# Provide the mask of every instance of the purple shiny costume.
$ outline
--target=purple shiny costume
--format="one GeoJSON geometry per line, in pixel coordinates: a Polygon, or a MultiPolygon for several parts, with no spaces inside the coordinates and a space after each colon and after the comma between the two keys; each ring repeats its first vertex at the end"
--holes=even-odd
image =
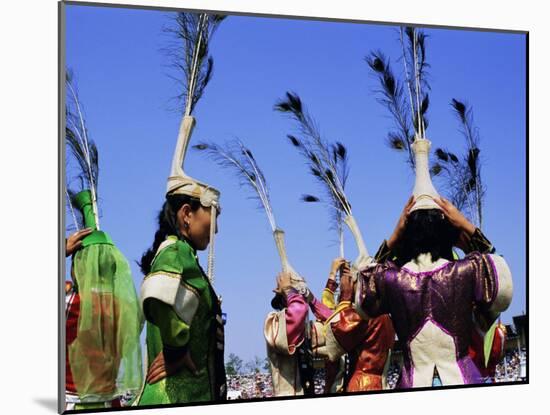
{"type": "MultiPolygon", "coordinates": [[[[431,271],[415,273],[404,267],[399,268],[390,261],[367,268],[362,271],[357,300],[365,314],[373,317],[387,313],[391,314],[395,330],[403,345],[404,362],[398,388],[413,388],[415,373],[415,365],[411,348],[411,343],[424,327],[430,321],[444,333],[451,337],[454,343],[455,358],[464,384],[481,383],[480,373],[468,355],[468,347],[471,341],[473,304],[483,313],[488,311],[498,292],[498,275],[491,256],[475,252],[460,260],[449,262],[431,271]]],[[[424,355],[429,355],[430,342],[421,343],[414,346],[419,350],[424,347],[424,355]]]]}

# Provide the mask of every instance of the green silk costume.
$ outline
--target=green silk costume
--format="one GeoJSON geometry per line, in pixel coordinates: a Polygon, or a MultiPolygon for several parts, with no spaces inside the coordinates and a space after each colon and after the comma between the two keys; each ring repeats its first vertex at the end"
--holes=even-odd
{"type": "Polygon", "coordinates": [[[142,328],[142,319],[140,307],[128,261],[113,243],[108,234],[98,230],[92,209],[92,198],[89,190],[83,190],[75,196],[75,206],[82,214],[85,226],[95,230],[82,240],[82,248],[77,251],[73,257],[71,274],[79,297],[78,320],[73,340],[67,345],[67,361],[70,372],[70,392],[77,401],[75,409],[92,409],[110,407],[111,402],[125,395],[136,396],[142,385],[141,349],[139,339],[142,328]]]}
{"type": "Polygon", "coordinates": [[[198,372],[194,374],[184,366],[180,371],[153,384],[146,383],[139,401],[140,406],[151,405],[223,400],[225,396],[225,370],[223,364],[223,329],[219,300],[199,264],[195,251],[187,241],[181,240],[174,236],[169,236],[160,246],[153,261],[150,272],[143,280],[141,291],[141,298],[144,314],[147,321],[147,332],[146,336],[148,367],[160,352],[168,348],[180,356],[189,352],[198,372]]]}

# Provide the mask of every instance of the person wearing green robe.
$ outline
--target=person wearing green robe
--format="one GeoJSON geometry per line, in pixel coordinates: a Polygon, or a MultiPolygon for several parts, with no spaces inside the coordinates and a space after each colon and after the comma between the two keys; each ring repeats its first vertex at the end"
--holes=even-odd
{"type": "Polygon", "coordinates": [[[197,250],[205,250],[210,241],[211,226],[216,226],[216,208],[212,209],[213,198],[217,198],[217,194],[209,187],[205,196],[197,198],[186,194],[168,194],[158,219],[159,227],[152,247],[142,256],[141,267],[145,275],[141,289],[141,299],[144,315],[147,321],[147,349],[148,371],[145,384],[139,402],[139,406],[225,400],[226,392],[225,370],[223,362],[224,336],[220,302],[207,276],[198,262],[197,250]]]}
{"type": "Polygon", "coordinates": [[[158,219],[159,226],[152,247],[144,253],[140,263],[144,277],[141,288],[141,305],[147,324],[147,376],[138,404],[144,406],[218,401],[226,399],[226,384],[224,362],[224,332],[220,301],[213,288],[214,276],[214,242],[218,209],[219,191],[188,176],[184,171],[184,161],[195,123],[192,113],[212,75],[212,59],[208,51],[209,42],[215,30],[225,16],[207,13],[178,12],[175,16],[175,25],[170,28],[176,40],[169,48],[176,67],[183,70],[182,91],[183,114],[167,180],[166,199],[158,219]],[[197,251],[205,250],[209,246],[207,275],[202,269],[197,258],[197,251]]]}

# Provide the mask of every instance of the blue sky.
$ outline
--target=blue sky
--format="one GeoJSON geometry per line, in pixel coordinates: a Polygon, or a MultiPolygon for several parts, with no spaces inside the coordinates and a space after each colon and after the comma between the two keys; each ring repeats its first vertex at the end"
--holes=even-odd
{"type": "MultiPolygon", "coordinates": [[[[381,241],[389,236],[415,181],[402,155],[392,152],[384,142],[392,121],[373,93],[378,86],[363,59],[370,50],[381,49],[391,58],[395,71],[401,69],[397,27],[390,26],[230,16],[221,24],[210,46],[215,62],[214,76],[195,111],[197,123],[191,144],[205,139],[220,143],[238,136],[252,149],[267,178],[277,222],[285,231],[289,257],[293,267],[306,278],[313,292],[319,297],[326,280],[331,260],[338,254],[335,234],[329,228],[327,210],[320,206],[304,204],[298,200],[303,193],[319,193],[297,152],[287,143],[286,134],[295,132],[291,121],[272,110],[275,101],[291,89],[299,94],[327,139],[342,141],[349,149],[351,169],[347,192],[370,253],[374,254],[381,241]]],[[[156,228],[155,218],[161,206],[180,119],[171,98],[181,91],[168,76],[167,60],[161,51],[168,39],[161,28],[170,22],[166,12],[67,5],[66,56],[68,66],[73,70],[91,134],[100,152],[99,192],[102,212],[101,224],[131,263],[137,291],[143,278],[135,262],[150,245],[156,228]]],[[[487,188],[484,211],[484,231],[507,261],[514,277],[514,300],[503,316],[504,323],[525,310],[526,228],[525,35],[426,28],[431,91],[428,136],[434,148],[441,146],[460,153],[465,145],[449,103],[452,98],[468,101],[474,108],[475,124],[479,127],[483,164],[482,177],[487,188]]],[[[266,356],[262,328],[280,266],[267,219],[237,184],[236,180],[201,155],[190,150],[184,167],[187,173],[222,190],[222,211],[216,243],[216,289],[223,298],[223,310],[228,314],[225,349],[249,361],[254,355],[266,356]]],[[[350,234],[346,234],[346,255],[353,260],[357,252],[350,234]]],[[[201,263],[206,266],[206,255],[201,255],[201,263]]]]}

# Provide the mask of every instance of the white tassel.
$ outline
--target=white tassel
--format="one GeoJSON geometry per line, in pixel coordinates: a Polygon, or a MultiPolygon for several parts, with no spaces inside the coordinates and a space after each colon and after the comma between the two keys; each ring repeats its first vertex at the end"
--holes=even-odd
{"type": "Polygon", "coordinates": [[[211,209],[210,236],[209,245],[209,251],[207,264],[207,275],[210,282],[213,287],[214,283],[214,246],[216,230],[216,222],[217,211],[216,207],[212,204],[211,209]]]}

